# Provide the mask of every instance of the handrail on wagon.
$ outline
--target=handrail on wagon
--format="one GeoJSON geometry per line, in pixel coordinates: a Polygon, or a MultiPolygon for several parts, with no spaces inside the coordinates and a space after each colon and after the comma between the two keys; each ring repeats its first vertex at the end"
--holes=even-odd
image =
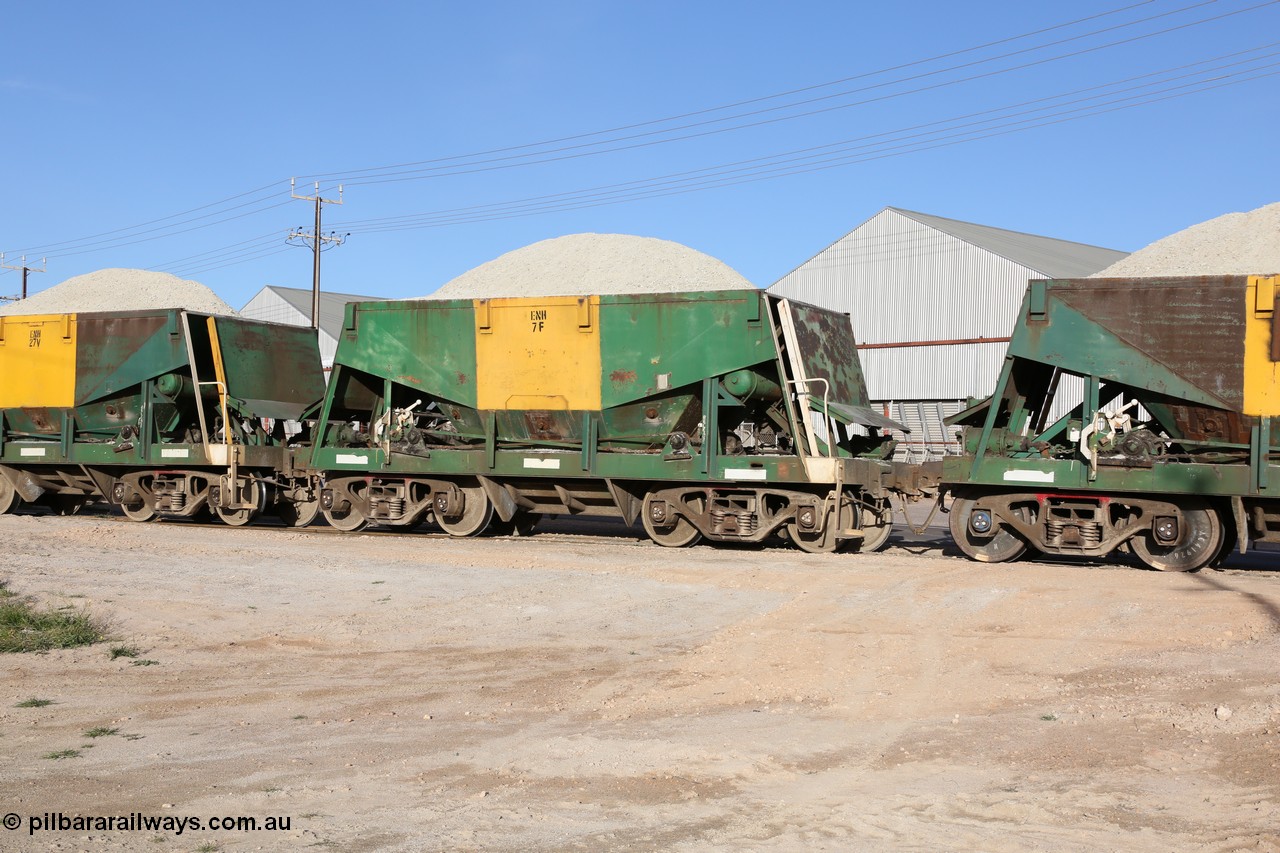
{"type": "MultiPolygon", "coordinates": [[[[833,451],[837,434],[835,421],[832,416],[829,403],[830,383],[826,378],[818,377],[795,380],[785,380],[785,384],[789,385],[806,386],[812,383],[822,383],[823,387],[822,398],[822,412],[824,419],[824,424],[827,430],[826,453],[821,455],[828,457],[834,457],[839,455],[833,451]]],[[[811,409],[807,398],[813,395],[806,389],[797,393],[801,403],[800,409],[805,419],[804,427],[807,432],[811,432],[812,426],[808,419],[808,414],[811,409]]]]}

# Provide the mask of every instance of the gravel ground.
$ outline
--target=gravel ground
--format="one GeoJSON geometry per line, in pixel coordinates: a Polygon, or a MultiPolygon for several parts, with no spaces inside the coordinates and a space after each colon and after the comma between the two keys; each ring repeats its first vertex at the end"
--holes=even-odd
{"type": "Polygon", "coordinates": [[[1095,278],[1108,277],[1251,274],[1280,274],[1280,201],[1245,213],[1231,213],[1195,225],[1157,241],[1091,276],[1095,278]]]}
{"type": "Polygon", "coordinates": [[[234,316],[236,311],[203,284],[164,273],[143,270],[112,268],[73,277],[23,300],[0,307],[0,315],[18,315],[126,311],[166,308],[180,308],[203,313],[234,316]]]}
{"type": "Polygon", "coordinates": [[[658,548],[617,523],[556,521],[532,537],[476,539],[168,523],[136,525],[108,516],[2,516],[0,539],[10,586],[51,606],[83,607],[114,618],[115,640],[97,647],[0,658],[0,811],[23,819],[20,830],[0,830],[0,848],[21,851],[251,851],[313,848],[349,851],[1048,851],[1280,851],[1280,577],[1276,567],[1168,575],[1099,563],[1050,561],[983,566],[959,559],[937,532],[895,536],[882,554],[817,556],[784,549],[658,548]],[[26,832],[25,818],[44,814],[290,817],[288,831],[26,832]],[[110,657],[116,645],[134,646],[137,658],[110,657]],[[34,696],[52,701],[46,707],[16,707],[34,696]]]}
{"type": "Polygon", "coordinates": [[[752,284],[723,262],[680,244],[664,240],[629,235],[588,233],[569,235],[535,243],[503,255],[446,283],[427,298],[472,298],[662,292],[753,288],[752,284]]]}

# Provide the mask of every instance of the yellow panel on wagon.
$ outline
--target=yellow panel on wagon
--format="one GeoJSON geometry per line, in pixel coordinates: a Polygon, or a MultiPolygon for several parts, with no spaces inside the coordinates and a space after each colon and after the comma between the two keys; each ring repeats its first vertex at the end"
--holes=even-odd
{"type": "Polygon", "coordinates": [[[528,297],[475,300],[478,409],[487,410],[598,410],[601,402],[599,316],[599,296],[571,297],[528,297]]]}
{"type": "Polygon", "coordinates": [[[76,372],[76,314],[60,314],[56,315],[0,316],[0,408],[69,407],[74,405],[76,372]]]}
{"type": "Polygon", "coordinates": [[[1277,293],[1280,289],[1280,276],[1250,276],[1247,281],[1244,327],[1243,414],[1262,416],[1280,416],[1280,342],[1277,338],[1280,327],[1280,317],[1277,313],[1277,293]]]}

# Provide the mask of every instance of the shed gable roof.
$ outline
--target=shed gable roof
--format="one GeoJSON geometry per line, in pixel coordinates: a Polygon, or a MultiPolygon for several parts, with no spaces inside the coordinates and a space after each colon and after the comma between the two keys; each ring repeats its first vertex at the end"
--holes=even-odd
{"type": "MultiPolygon", "coordinates": [[[[365,301],[382,301],[382,297],[321,291],[319,307],[319,325],[322,331],[336,339],[340,333],[347,303],[365,301]]],[[[296,309],[306,318],[310,319],[312,306],[312,290],[268,285],[263,289],[270,291],[296,309]]]]}
{"type": "Polygon", "coordinates": [[[888,206],[889,210],[1035,271],[1048,278],[1068,278],[1085,277],[1099,271],[1124,257],[1129,253],[1096,246],[971,223],[888,206]]]}

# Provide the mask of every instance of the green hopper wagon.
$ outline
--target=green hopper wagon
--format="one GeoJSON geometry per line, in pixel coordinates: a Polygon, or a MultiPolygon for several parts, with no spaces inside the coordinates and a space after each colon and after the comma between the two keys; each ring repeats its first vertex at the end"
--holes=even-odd
{"type": "Polygon", "coordinates": [[[286,422],[296,422],[324,396],[324,382],[314,330],[169,309],[110,313],[0,316],[0,513],[26,502],[72,513],[89,501],[106,501],[121,506],[129,518],[146,521],[159,515],[190,516],[209,508],[230,525],[245,524],[268,506],[292,524],[310,523],[318,513],[318,498],[285,433],[286,422]]]}
{"type": "Polygon", "coordinates": [[[757,542],[780,533],[807,551],[831,551],[847,544],[872,549],[883,545],[891,528],[890,494],[913,490],[911,469],[891,463],[893,422],[869,405],[848,316],[749,290],[675,293],[358,303],[349,305],[316,437],[313,465],[323,478],[322,505],[330,525],[351,531],[370,523],[406,527],[429,519],[458,537],[491,529],[528,529],[543,515],[605,515],[640,522],[654,541],[673,547],[698,541],[757,542]]]}
{"type": "Polygon", "coordinates": [[[943,486],[955,496],[949,522],[955,542],[970,558],[991,562],[1015,559],[1028,551],[1099,557],[1125,546],[1150,568],[1190,571],[1212,563],[1237,543],[1243,552],[1250,541],[1280,542],[1280,314],[1276,304],[1280,275],[1031,281],[994,395],[950,420],[964,427],[965,456],[945,459],[943,486]],[[1060,399],[1073,383],[1084,392],[1064,405],[1060,399]]]}

